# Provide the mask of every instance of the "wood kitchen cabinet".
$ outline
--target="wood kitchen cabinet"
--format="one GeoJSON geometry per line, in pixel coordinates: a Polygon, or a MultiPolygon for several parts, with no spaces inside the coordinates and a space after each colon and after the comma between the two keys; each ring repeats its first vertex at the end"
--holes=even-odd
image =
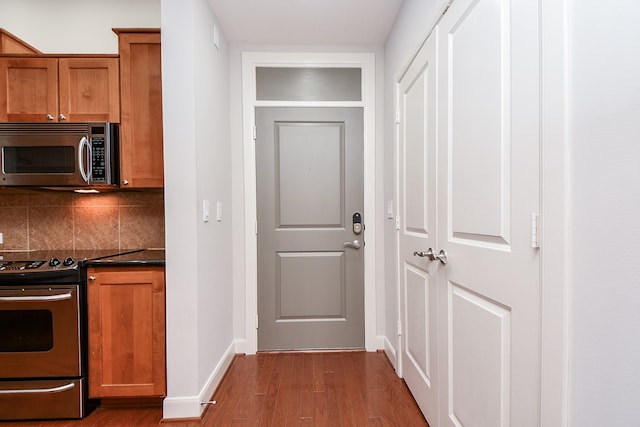
{"type": "Polygon", "coordinates": [[[119,38],[121,93],[121,126],[120,130],[121,142],[121,188],[162,188],[164,184],[162,105],[161,44],[160,31],[156,29],[114,29],[119,38]]]}
{"type": "Polygon", "coordinates": [[[43,54],[39,50],[30,45],[14,35],[2,28],[0,28],[0,53],[11,54],[43,54]]]}
{"type": "Polygon", "coordinates": [[[165,340],[165,304],[164,267],[100,267],[88,268],[88,298],[89,371],[88,376],[90,398],[157,397],[166,395],[165,340]]]}
{"type": "Polygon", "coordinates": [[[63,122],[103,121],[120,122],[119,69],[119,61],[117,57],[61,57],[39,56],[9,56],[0,58],[0,122],[63,122]]]}

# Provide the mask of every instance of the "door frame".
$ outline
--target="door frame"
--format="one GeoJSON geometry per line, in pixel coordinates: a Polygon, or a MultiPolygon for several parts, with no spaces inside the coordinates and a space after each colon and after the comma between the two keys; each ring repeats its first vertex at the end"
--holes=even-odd
{"type": "MultiPolygon", "coordinates": [[[[568,307],[570,278],[568,237],[569,229],[568,217],[570,213],[569,148],[568,119],[569,111],[567,100],[570,84],[568,80],[568,0],[538,0],[540,11],[540,117],[540,217],[539,230],[540,252],[541,309],[541,360],[540,427],[566,427],[568,423],[568,366],[569,344],[568,307]]],[[[393,112],[398,110],[400,81],[439,21],[439,15],[408,60],[394,75],[393,112]]],[[[399,190],[399,147],[398,126],[394,127],[394,200],[397,207],[399,190]]],[[[398,324],[402,321],[398,247],[399,241],[399,230],[396,226],[395,243],[394,241],[397,279],[396,285],[398,324]]],[[[402,368],[401,356],[403,337],[398,334],[396,351],[386,349],[389,358],[394,361],[398,375],[402,377],[402,368]]],[[[445,12],[452,0],[443,3],[441,14],[445,12]]]]}
{"type": "Polygon", "coordinates": [[[245,339],[236,340],[236,352],[254,354],[257,350],[258,307],[257,302],[257,203],[255,150],[254,141],[255,107],[363,107],[364,141],[364,223],[369,226],[366,231],[366,245],[364,249],[364,273],[365,349],[371,352],[383,347],[376,335],[377,314],[376,309],[376,277],[375,273],[377,222],[375,204],[376,181],[375,94],[375,53],[273,52],[242,52],[243,161],[244,171],[244,252],[245,280],[244,284],[245,330],[245,339]],[[256,70],[259,66],[298,67],[354,67],[362,69],[362,100],[344,102],[256,101],[256,70]]]}

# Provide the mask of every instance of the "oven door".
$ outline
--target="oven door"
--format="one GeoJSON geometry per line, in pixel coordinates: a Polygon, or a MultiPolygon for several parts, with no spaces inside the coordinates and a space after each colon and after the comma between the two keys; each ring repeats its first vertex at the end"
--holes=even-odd
{"type": "Polygon", "coordinates": [[[81,373],[81,356],[79,340],[80,328],[78,285],[53,285],[44,287],[0,287],[0,378],[8,379],[13,378],[78,377],[81,373]]]}

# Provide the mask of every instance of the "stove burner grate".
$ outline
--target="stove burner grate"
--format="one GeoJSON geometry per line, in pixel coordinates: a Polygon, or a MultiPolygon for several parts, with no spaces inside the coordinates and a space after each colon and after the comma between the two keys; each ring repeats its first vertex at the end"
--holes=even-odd
{"type": "Polygon", "coordinates": [[[0,261],[0,271],[15,270],[19,270],[17,271],[28,269],[33,269],[38,268],[43,265],[47,261],[43,261],[37,260],[39,261],[0,261]]]}

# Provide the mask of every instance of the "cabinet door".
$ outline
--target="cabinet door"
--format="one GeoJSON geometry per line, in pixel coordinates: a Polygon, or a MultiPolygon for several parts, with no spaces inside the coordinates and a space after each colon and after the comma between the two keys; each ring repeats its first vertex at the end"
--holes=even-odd
{"type": "Polygon", "coordinates": [[[159,33],[119,33],[119,45],[121,76],[121,172],[122,188],[163,188],[163,139],[162,114],[161,48],[159,33]]]}
{"type": "Polygon", "coordinates": [[[54,58],[0,58],[0,122],[44,122],[57,120],[58,114],[58,60],[54,58]]]}
{"type": "Polygon", "coordinates": [[[114,267],[110,268],[89,268],[88,273],[89,366],[89,395],[94,398],[111,397],[137,397],[164,396],[166,392],[165,359],[165,312],[164,269],[160,267],[114,267]]]}
{"type": "Polygon", "coordinates": [[[119,122],[120,118],[119,91],[119,75],[118,58],[59,58],[59,94],[60,106],[58,119],[77,122],[86,121],[100,121],[119,122]]]}

